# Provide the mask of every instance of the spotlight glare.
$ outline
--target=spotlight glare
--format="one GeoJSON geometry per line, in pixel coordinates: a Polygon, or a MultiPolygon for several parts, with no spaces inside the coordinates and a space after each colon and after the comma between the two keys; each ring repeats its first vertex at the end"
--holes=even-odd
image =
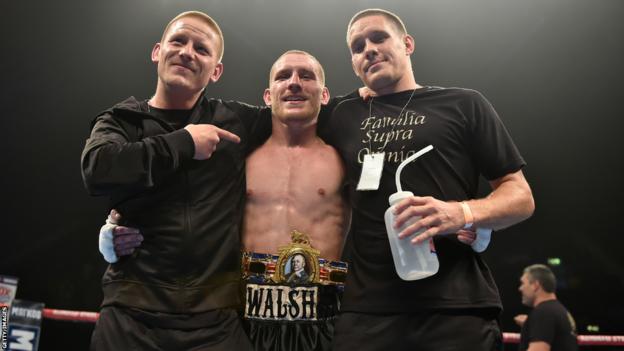
{"type": "Polygon", "coordinates": [[[553,258],[548,258],[547,261],[550,266],[557,266],[561,265],[561,259],[557,257],[551,257],[553,258]]]}

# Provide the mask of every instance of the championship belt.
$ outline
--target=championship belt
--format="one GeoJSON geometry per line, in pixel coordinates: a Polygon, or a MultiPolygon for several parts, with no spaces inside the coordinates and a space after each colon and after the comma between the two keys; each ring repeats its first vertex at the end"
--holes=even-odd
{"type": "Polygon", "coordinates": [[[320,252],[310,246],[308,236],[294,229],[291,233],[291,243],[278,249],[279,255],[248,252],[242,252],[242,265],[243,279],[260,283],[272,283],[287,284],[291,283],[302,284],[315,284],[344,286],[348,265],[344,262],[327,260],[319,257],[320,252]],[[293,268],[299,265],[303,258],[303,269],[298,272],[293,272],[293,268]]]}
{"type": "Polygon", "coordinates": [[[246,282],[246,304],[244,314],[246,319],[291,321],[296,320],[305,320],[312,321],[331,318],[337,313],[338,305],[337,294],[343,291],[347,270],[347,263],[327,260],[319,257],[320,252],[311,246],[308,238],[304,233],[294,230],[291,234],[291,243],[278,248],[278,255],[271,254],[244,252],[242,256],[242,266],[243,278],[246,282]]]}

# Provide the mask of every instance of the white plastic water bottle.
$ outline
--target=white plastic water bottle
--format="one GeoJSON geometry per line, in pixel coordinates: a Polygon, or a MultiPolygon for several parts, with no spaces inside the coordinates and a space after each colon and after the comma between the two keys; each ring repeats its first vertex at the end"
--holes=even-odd
{"type": "Polygon", "coordinates": [[[396,271],[400,278],[404,280],[416,280],[428,277],[437,273],[439,266],[438,258],[433,248],[432,238],[415,245],[411,243],[411,238],[423,232],[425,228],[421,229],[410,237],[399,239],[398,234],[406,227],[419,220],[421,217],[411,217],[402,227],[395,229],[393,226],[395,221],[395,217],[393,213],[394,205],[404,199],[414,195],[411,192],[403,191],[392,194],[389,199],[390,206],[386,211],[384,216],[389,240],[396,271]]]}
{"type": "Polygon", "coordinates": [[[384,216],[389,241],[396,271],[400,278],[404,280],[416,280],[425,278],[436,274],[439,268],[439,264],[436,252],[433,247],[433,243],[431,238],[419,244],[415,245],[411,243],[411,239],[415,236],[421,233],[424,229],[419,231],[407,238],[399,239],[398,234],[406,227],[420,219],[420,217],[414,217],[409,220],[400,228],[394,229],[395,216],[393,215],[394,205],[406,198],[413,196],[412,192],[402,190],[400,182],[400,174],[405,165],[433,149],[432,145],[429,145],[408,158],[401,163],[397,169],[395,177],[398,191],[389,197],[390,206],[384,216]]]}

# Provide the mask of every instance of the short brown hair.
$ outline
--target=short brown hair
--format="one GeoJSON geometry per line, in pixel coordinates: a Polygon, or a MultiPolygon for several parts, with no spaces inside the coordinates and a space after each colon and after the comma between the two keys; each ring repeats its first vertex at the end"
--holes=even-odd
{"type": "Polygon", "coordinates": [[[202,12],[198,11],[187,11],[179,14],[170,21],[164,29],[163,34],[161,38],[161,43],[167,34],[169,29],[174,23],[182,18],[189,17],[193,17],[201,20],[214,30],[218,37],[220,41],[220,45],[218,53],[218,61],[221,62],[224,52],[224,39],[223,34],[219,26],[216,21],[206,14],[202,12]]]}
{"type": "Polygon", "coordinates": [[[354,15],[349,22],[347,29],[346,38],[347,43],[349,46],[349,34],[354,23],[358,20],[362,18],[371,16],[380,15],[384,17],[392,23],[400,34],[407,34],[407,31],[405,25],[401,19],[395,14],[389,11],[377,8],[372,8],[370,9],[366,9],[359,12],[354,15]]]}

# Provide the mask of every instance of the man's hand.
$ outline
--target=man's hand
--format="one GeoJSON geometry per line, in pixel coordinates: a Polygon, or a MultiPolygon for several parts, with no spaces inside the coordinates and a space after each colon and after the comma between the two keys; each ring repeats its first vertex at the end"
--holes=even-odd
{"type": "Polygon", "coordinates": [[[101,227],[99,238],[99,249],[106,261],[110,263],[114,263],[117,262],[119,257],[130,255],[139,247],[143,240],[143,237],[138,229],[129,227],[119,226],[118,224],[121,219],[121,215],[117,211],[112,209],[106,221],[106,224],[101,227]]]}
{"type": "Polygon", "coordinates": [[[204,160],[210,158],[212,154],[216,149],[219,142],[223,139],[236,143],[240,143],[240,138],[235,134],[210,124],[189,124],[184,129],[188,131],[192,138],[195,146],[195,153],[193,158],[196,160],[204,160]]]}
{"type": "MultiPolygon", "coordinates": [[[[420,219],[409,225],[399,233],[399,238],[402,239],[408,237],[424,228],[426,230],[410,240],[414,244],[418,244],[436,235],[445,234],[452,234],[456,233],[463,228],[465,220],[463,210],[459,202],[446,202],[430,197],[421,197],[415,196],[403,200],[396,205],[395,210],[396,219],[395,224],[395,228],[399,228],[414,217],[421,217],[420,219]]],[[[463,240],[466,235],[462,235],[463,240]]]]}
{"type": "Polygon", "coordinates": [[[399,228],[414,217],[421,217],[420,220],[416,221],[408,226],[399,234],[399,238],[402,239],[410,236],[424,228],[423,232],[411,239],[412,244],[418,244],[436,235],[445,234],[456,234],[459,241],[472,247],[473,251],[480,253],[486,250],[490,242],[492,229],[482,228],[474,228],[464,229],[465,221],[464,213],[460,203],[456,202],[446,202],[438,200],[432,197],[410,197],[398,203],[395,208],[395,228],[399,228]]]}
{"type": "Polygon", "coordinates": [[[358,88],[358,93],[362,98],[364,101],[368,101],[371,98],[377,96],[375,92],[369,89],[369,88],[365,86],[358,88]]]}
{"type": "Polygon", "coordinates": [[[475,231],[474,231],[462,229],[457,232],[457,239],[464,244],[468,245],[472,245],[475,241],[477,237],[477,235],[475,231]]]}
{"type": "Polygon", "coordinates": [[[519,314],[514,317],[514,321],[518,326],[522,327],[526,321],[528,316],[526,315],[528,314],[519,314]]]}

